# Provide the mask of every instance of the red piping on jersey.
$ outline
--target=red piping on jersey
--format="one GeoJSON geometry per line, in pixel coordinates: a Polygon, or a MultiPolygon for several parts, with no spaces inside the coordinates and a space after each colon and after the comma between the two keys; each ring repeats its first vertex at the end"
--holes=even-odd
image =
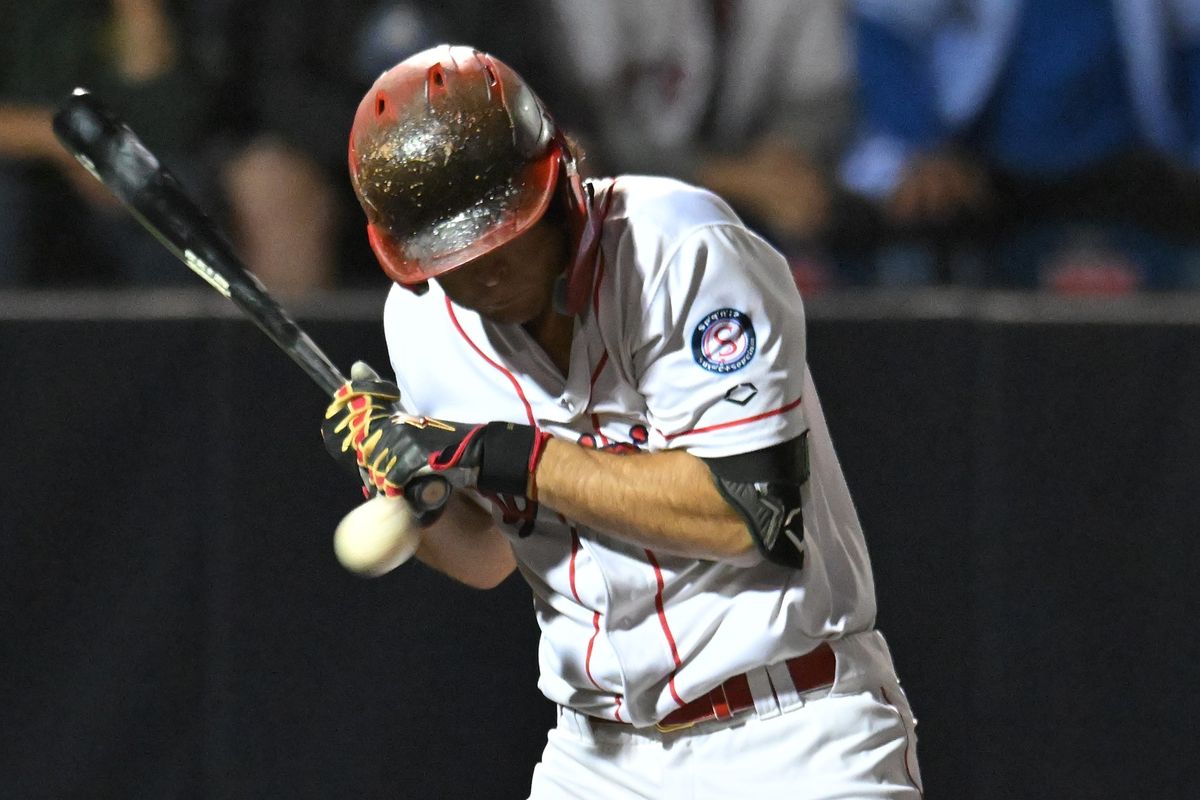
{"type": "Polygon", "coordinates": [[[589,388],[589,396],[608,361],[608,352],[605,350],[593,371],[590,379],[589,388]]]}
{"type": "Polygon", "coordinates": [[[602,446],[606,446],[610,443],[607,438],[601,431],[601,425],[599,417],[596,413],[591,414],[593,428],[602,446]]]}
{"type": "MultiPolygon", "coordinates": [[[[597,271],[595,277],[595,282],[593,288],[593,307],[594,313],[598,315],[600,295],[600,287],[603,281],[606,263],[602,248],[598,254],[597,263],[597,271]]],[[[607,216],[608,208],[607,203],[603,213],[607,216]]],[[[611,191],[609,196],[611,198],[611,191]]]]}
{"type": "MultiPolygon", "coordinates": [[[[584,605],[577,590],[576,581],[576,562],[581,544],[576,528],[571,526],[571,555],[569,565],[569,579],[572,594],[577,602],[582,606],[584,605]]],[[[600,612],[596,609],[593,613],[593,625],[594,631],[588,642],[585,658],[585,672],[589,680],[598,690],[602,690],[592,674],[590,666],[595,641],[600,632],[600,612]]]]}
{"type": "Polygon", "coordinates": [[[469,337],[457,319],[450,299],[447,295],[445,299],[446,309],[456,329],[476,353],[490,365],[504,374],[512,384],[525,410],[529,424],[534,428],[538,427],[531,407],[519,383],[510,371],[487,356],[469,337]]]}
{"type": "Polygon", "coordinates": [[[655,597],[655,605],[662,629],[669,645],[674,664],[674,669],[669,679],[668,687],[672,697],[681,708],[686,703],[678,694],[675,685],[675,677],[678,671],[682,666],[675,641],[666,617],[663,596],[665,584],[661,568],[655,556],[651,550],[645,549],[646,556],[654,571],[657,583],[657,589],[655,597]]]}
{"type": "Polygon", "coordinates": [[[719,424],[686,430],[671,434],[662,434],[667,441],[686,435],[705,433],[757,421],[787,412],[800,405],[804,398],[800,397],[780,408],[765,412],[749,417],[719,424]]]}
{"type": "Polygon", "coordinates": [[[585,671],[589,680],[597,689],[601,688],[593,676],[590,667],[595,642],[600,632],[600,621],[601,615],[599,611],[593,611],[593,625],[594,631],[588,642],[585,658],[585,671]]]}
{"type": "MultiPolygon", "coordinates": [[[[599,331],[600,290],[605,274],[605,266],[606,262],[601,250],[598,260],[597,272],[593,289],[593,306],[594,320],[599,331]]],[[[609,359],[609,354],[606,347],[590,376],[587,408],[591,408],[596,383],[609,359]]],[[[599,416],[593,413],[592,418],[593,427],[603,446],[608,446],[609,440],[601,433],[599,416]]]]}
{"type": "Polygon", "coordinates": [[[582,601],[576,587],[576,561],[578,553],[580,549],[580,541],[576,529],[573,525],[571,528],[571,554],[569,562],[569,581],[572,593],[577,602],[582,606],[582,601]]]}
{"type": "Polygon", "coordinates": [[[925,797],[913,775],[910,765],[910,757],[912,745],[912,738],[909,734],[908,727],[900,708],[894,703],[888,695],[885,688],[881,686],[880,693],[887,704],[893,707],[900,719],[902,726],[905,730],[906,748],[905,746],[904,759],[905,767],[908,778],[913,787],[916,788],[921,798],[925,797]]]}

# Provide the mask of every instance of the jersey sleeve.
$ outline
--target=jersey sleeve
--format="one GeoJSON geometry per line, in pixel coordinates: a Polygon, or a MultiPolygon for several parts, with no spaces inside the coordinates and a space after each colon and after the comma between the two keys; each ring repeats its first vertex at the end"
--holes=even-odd
{"type": "Polygon", "coordinates": [[[784,258],[761,238],[737,224],[711,224],[692,231],[663,263],[661,271],[646,283],[633,366],[658,448],[681,448],[701,457],[720,457],[753,451],[794,438],[807,430],[801,399],[805,368],[805,335],[802,302],[784,258]]]}

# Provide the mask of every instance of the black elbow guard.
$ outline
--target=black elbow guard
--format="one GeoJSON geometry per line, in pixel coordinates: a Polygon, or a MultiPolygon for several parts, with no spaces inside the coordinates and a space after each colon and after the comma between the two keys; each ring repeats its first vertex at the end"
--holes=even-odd
{"type": "Polygon", "coordinates": [[[787,442],[754,452],[723,458],[703,459],[712,473],[719,492],[743,519],[758,549],[768,561],[800,570],[804,562],[804,538],[801,487],[808,477],[807,433],[787,442]]]}

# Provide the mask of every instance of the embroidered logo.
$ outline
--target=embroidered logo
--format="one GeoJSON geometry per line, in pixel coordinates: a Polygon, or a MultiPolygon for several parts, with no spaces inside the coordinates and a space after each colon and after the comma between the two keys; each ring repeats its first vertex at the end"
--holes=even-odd
{"type": "Polygon", "coordinates": [[[740,406],[746,406],[757,394],[757,387],[752,383],[741,383],[728,390],[724,396],[725,400],[740,406]]]}
{"type": "Polygon", "coordinates": [[[752,360],[756,352],[756,338],[753,325],[748,315],[736,309],[722,308],[707,314],[695,328],[692,337],[692,347],[694,358],[698,365],[711,372],[724,374],[740,370],[752,360]]]}

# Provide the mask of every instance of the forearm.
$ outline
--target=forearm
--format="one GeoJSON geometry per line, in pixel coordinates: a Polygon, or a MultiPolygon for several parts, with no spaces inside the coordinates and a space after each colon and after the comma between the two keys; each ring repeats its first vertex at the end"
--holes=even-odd
{"type": "Polygon", "coordinates": [[[517,565],[508,541],[495,525],[490,514],[471,501],[455,493],[438,521],[423,531],[421,541],[415,554],[416,558],[428,566],[472,587],[482,589],[493,588],[510,575],[517,565]]]}
{"type": "Polygon", "coordinates": [[[572,520],[651,549],[690,557],[719,560],[743,557],[754,551],[754,544],[741,518],[720,495],[703,460],[682,451],[667,451],[650,454],[622,455],[578,446],[562,440],[550,440],[536,471],[537,500],[572,520]]]}

